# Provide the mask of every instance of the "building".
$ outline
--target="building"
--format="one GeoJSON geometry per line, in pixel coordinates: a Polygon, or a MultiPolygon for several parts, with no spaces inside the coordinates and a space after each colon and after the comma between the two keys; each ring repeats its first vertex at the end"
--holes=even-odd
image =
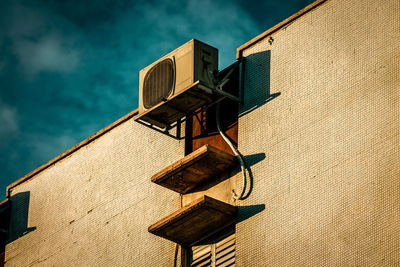
{"type": "MultiPolygon", "coordinates": [[[[233,200],[232,190],[239,193],[244,185],[239,171],[232,169],[224,173],[222,179],[193,193],[182,195],[151,182],[150,177],[180,160],[204,140],[224,145],[212,138],[176,140],[133,121],[138,111],[132,112],[8,187],[7,200],[1,203],[2,226],[8,233],[4,257],[6,266],[80,266],[173,266],[192,253],[190,248],[176,250],[175,243],[148,232],[148,227],[204,194],[238,208],[234,225],[208,237],[201,243],[205,258],[218,258],[218,240],[230,241],[229,258],[238,266],[396,266],[400,265],[400,66],[400,4],[398,0],[319,0],[238,48],[237,59],[243,59],[242,76],[236,84],[242,84],[244,104],[240,105],[237,118],[228,127],[233,140],[237,132],[237,145],[249,168],[248,195],[244,200],[233,200]],[[8,211],[10,220],[5,220],[8,211]]],[[[194,138],[198,129],[193,118],[190,135],[182,128],[183,133],[194,138]]],[[[191,224],[182,229],[189,232],[197,226],[191,224]]]]}

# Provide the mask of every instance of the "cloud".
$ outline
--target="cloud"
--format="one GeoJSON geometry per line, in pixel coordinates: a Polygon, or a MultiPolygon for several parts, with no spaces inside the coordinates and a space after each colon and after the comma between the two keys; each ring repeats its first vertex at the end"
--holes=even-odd
{"type": "Polygon", "coordinates": [[[8,136],[9,135],[16,133],[18,130],[18,120],[17,113],[16,109],[9,106],[5,104],[0,101],[0,137],[4,138],[8,136]]]}
{"type": "Polygon", "coordinates": [[[15,0],[8,8],[12,14],[9,22],[8,28],[6,28],[6,35],[10,38],[14,52],[24,72],[30,77],[42,72],[69,73],[77,68],[80,58],[79,48],[76,44],[76,33],[79,32],[72,24],[61,17],[57,16],[45,8],[41,8],[33,6],[25,6],[15,0]]]}
{"type": "Polygon", "coordinates": [[[79,62],[79,52],[75,49],[70,48],[65,46],[62,39],[58,36],[54,34],[44,36],[41,40],[35,41],[24,39],[20,39],[15,42],[15,51],[18,56],[19,60],[27,74],[33,75],[45,71],[63,73],[68,73],[76,69],[79,62]]]}
{"type": "Polygon", "coordinates": [[[185,42],[193,38],[197,38],[218,48],[220,53],[221,67],[225,67],[235,60],[235,56],[236,48],[246,41],[252,36],[261,31],[255,21],[234,1],[218,1],[204,0],[200,2],[192,0],[186,1],[172,1],[160,0],[158,1],[148,1],[140,5],[136,6],[124,14],[125,18],[121,18],[118,22],[116,29],[122,30],[131,35],[132,41],[142,51],[137,55],[141,57],[140,61],[145,61],[150,63],[185,42]],[[132,25],[135,25],[133,32],[132,25]]]}
{"type": "Polygon", "coordinates": [[[0,175],[0,181],[11,181],[63,152],[70,147],[116,120],[138,106],[138,75],[140,70],[189,40],[195,38],[218,48],[220,55],[220,70],[235,61],[236,48],[261,31],[251,16],[234,1],[223,0],[215,1],[208,0],[198,1],[137,0],[133,1],[117,0],[104,0],[96,2],[74,0],[64,1],[51,1],[1,0],[0,5],[0,47],[5,56],[0,55],[0,66],[3,70],[0,74],[0,96],[7,105],[3,104],[0,120],[1,131],[10,135],[18,133],[9,143],[3,142],[0,153],[0,166],[4,165],[3,171],[0,175]]]}

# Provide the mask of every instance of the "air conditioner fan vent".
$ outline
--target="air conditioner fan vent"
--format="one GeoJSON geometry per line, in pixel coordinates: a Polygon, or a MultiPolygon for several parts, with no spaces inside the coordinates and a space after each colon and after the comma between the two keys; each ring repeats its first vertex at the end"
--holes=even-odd
{"type": "Polygon", "coordinates": [[[148,109],[160,103],[164,99],[168,98],[172,93],[174,85],[175,74],[174,67],[174,61],[168,58],[159,62],[148,71],[144,79],[143,90],[143,104],[146,109],[148,109]]]}

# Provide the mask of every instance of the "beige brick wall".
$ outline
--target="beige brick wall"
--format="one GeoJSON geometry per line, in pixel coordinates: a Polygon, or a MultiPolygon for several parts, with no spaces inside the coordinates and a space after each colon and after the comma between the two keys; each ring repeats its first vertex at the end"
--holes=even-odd
{"type": "Polygon", "coordinates": [[[21,223],[26,226],[28,232],[6,246],[6,266],[151,266],[173,266],[174,243],[147,233],[148,226],[179,208],[179,195],[150,182],[150,176],[182,157],[184,152],[183,143],[151,130],[135,122],[131,119],[39,174],[33,179],[15,188],[11,194],[11,200],[14,200],[11,235],[23,234],[21,223]],[[27,204],[26,195],[29,200],[29,210],[26,222],[21,222],[24,211],[28,211],[28,207],[21,207],[17,196],[25,195],[25,200],[21,202],[27,204]]]}
{"type": "Polygon", "coordinates": [[[241,222],[237,224],[237,266],[400,266],[400,109],[399,102],[400,96],[400,57],[399,0],[329,0],[272,35],[273,40],[267,38],[244,51],[243,55],[247,59],[245,73],[245,102],[239,122],[239,149],[245,155],[265,154],[265,159],[253,165],[254,187],[251,196],[238,204],[249,207],[242,209],[241,222]],[[281,94],[265,104],[269,92],[281,94]],[[256,205],[266,205],[262,212],[256,205]]]}
{"type": "MultiPolygon", "coordinates": [[[[400,136],[400,57],[399,0],[329,0],[320,6],[243,52],[246,62],[244,79],[245,101],[239,120],[239,148],[250,164],[253,176],[253,189],[249,198],[238,202],[240,209],[239,221],[236,226],[237,266],[400,266],[400,136]]],[[[148,226],[179,208],[179,199],[176,193],[151,183],[150,176],[184,156],[183,143],[172,139],[129,120],[42,172],[33,179],[16,187],[10,194],[14,202],[11,235],[17,238],[6,246],[6,266],[173,266],[174,243],[147,233],[148,226]]],[[[233,203],[229,189],[236,178],[240,182],[239,174],[207,191],[212,197],[233,203]]],[[[183,199],[189,202],[196,194],[183,199]]]]}

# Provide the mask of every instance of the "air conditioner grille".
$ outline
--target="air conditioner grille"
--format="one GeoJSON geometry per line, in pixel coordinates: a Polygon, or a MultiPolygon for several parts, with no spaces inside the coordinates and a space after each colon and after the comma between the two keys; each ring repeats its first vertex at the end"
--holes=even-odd
{"type": "Polygon", "coordinates": [[[151,68],[147,73],[144,79],[143,90],[143,104],[146,109],[148,109],[160,103],[164,99],[170,96],[173,90],[174,82],[174,62],[170,59],[166,59],[161,61],[151,68]]]}

